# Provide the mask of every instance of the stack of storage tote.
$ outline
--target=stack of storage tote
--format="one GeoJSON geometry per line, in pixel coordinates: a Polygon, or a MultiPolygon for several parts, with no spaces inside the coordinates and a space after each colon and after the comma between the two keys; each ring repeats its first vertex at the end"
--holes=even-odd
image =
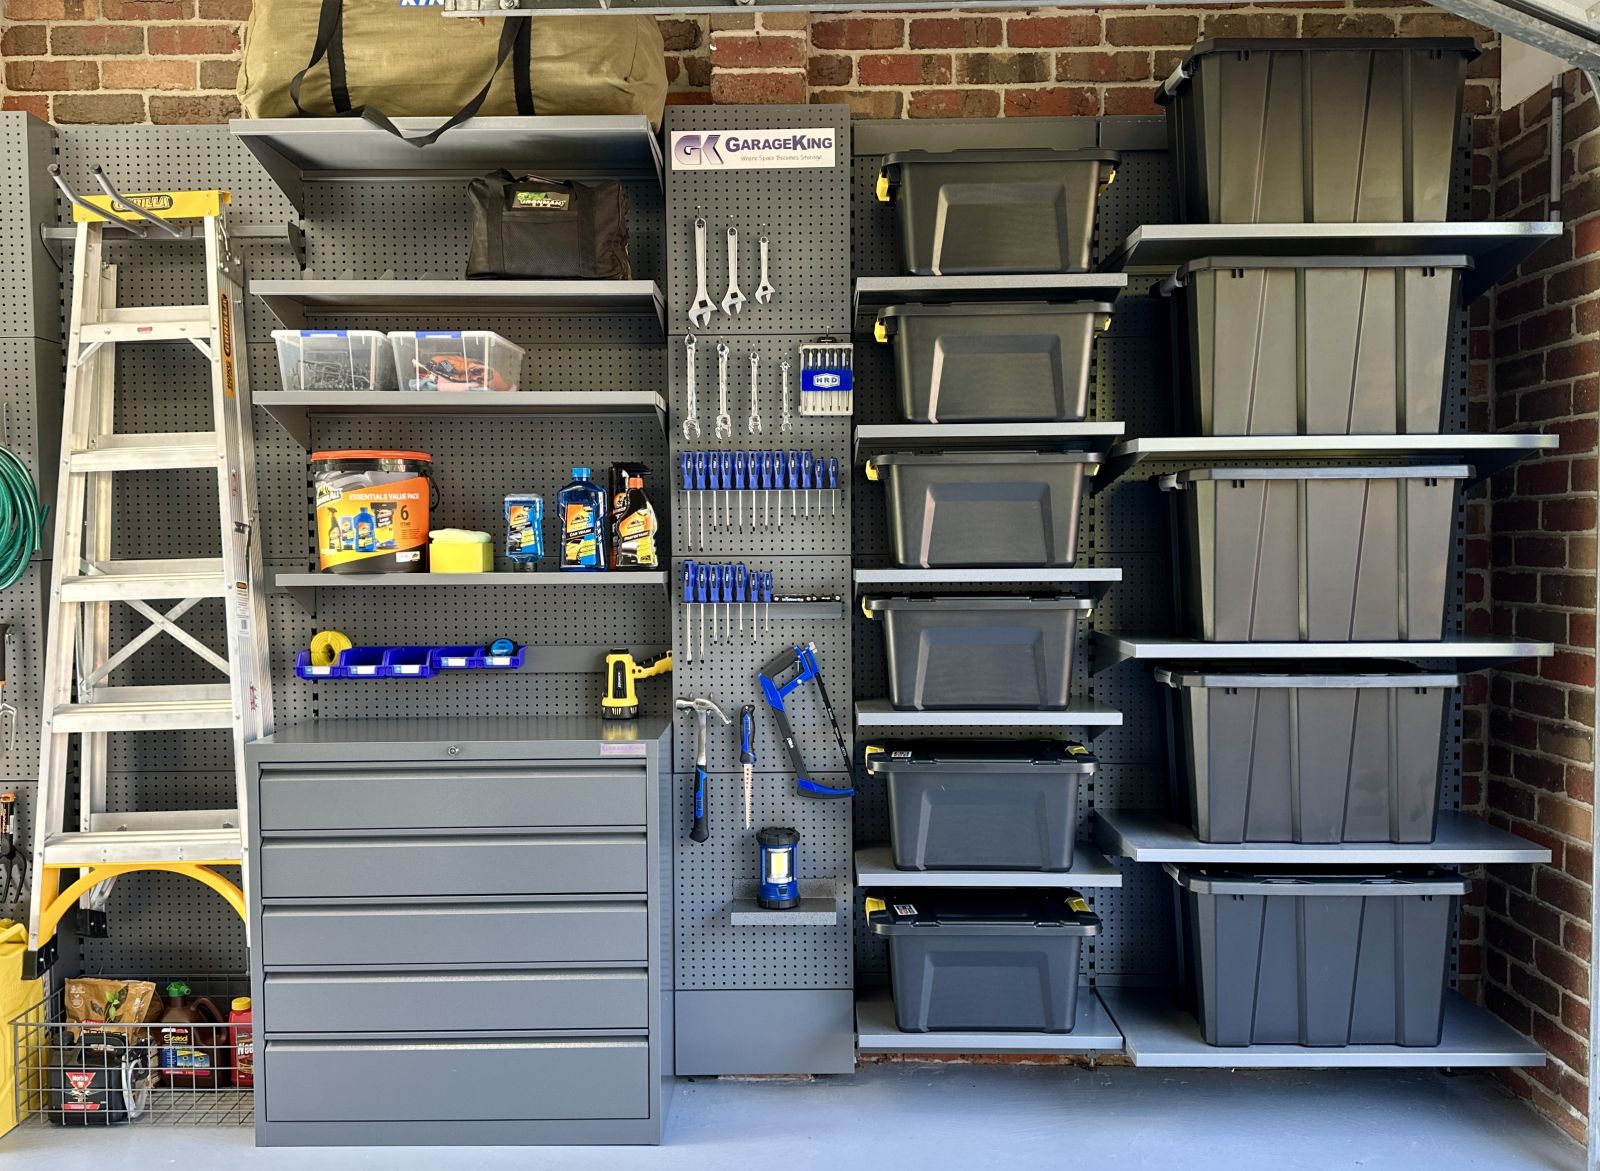
{"type": "Polygon", "coordinates": [[[1080,988],[1080,951],[1101,925],[1075,883],[1080,785],[1098,766],[1080,743],[974,738],[974,724],[1026,736],[1043,713],[1066,713],[1075,705],[1073,662],[1082,656],[1093,602],[1075,583],[1084,484],[1103,458],[1056,433],[1048,442],[974,438],[973,424],[1081,424],[1089,417],[1092,344],[1110,322],[1111,306],[1102,300],[1031,299],[1024,274],[1084,273],[1088,269],[1098,193],[1110,182],[1118,156],[1105,150],[972,150],[893,152],[884,158],[877,195],[895,206],[901,273],[927,277],[931,293],[946,279],[1006,274],[1020,287],[986,290],[995,300],[890,304],[876,317],[876,340],[893,346],[898,415],[923,430],[917,449],[864,456],[866,475],[885,489],[891,582],[906,591],[863,598],[863,610],[882,630],[889,704],[895,712],[943,714],[950,740],[904,740],[866,748],[866,773],[885,786],[891,845],[858,856],[858,880],[868,888],[867,926],[887,943],[896,1027],[903,1033],[987,1033],[1001,1052],[1007,1035],[1071,1034],[1096,995],[1080,988]],[[859,860],[870,853],[880,860],[871,874],[859,860]]]}
{"type": "MultiPolygon", "coordinates": [[[[1208,643],[1267,643],[1257,665],[1158,670],[1171,698],[1176,738],[1175,814],[1201,843],[1428,843],[1434,839],[1449,703],[1462,680],[1455,674],[1361,663],[1364,642],[1436,641],[1446,637],[1447,588],[1461,491],[1475,474],[1469,466],[1353,466],[1319,462],[1312,444],[1298,466],[1189,466],[1158,481],[1172,499],[1180,590],[1178,633],[1208,643]],[[1350,644],[1346,663],[1314,672],[1295,668],[1296,644],[1350,644]]],[[[1227,41],[1198,45],[1163,90],[1183,218],[1212,225],[1438,221],[1447,218],[1466,64],[1477,52],[1469,40],[1227,41]]],[[[1194,437],[1437,435],[1465,256],[1228,255],[1191,258],[1158,288],[1170,304],[1181,426],[1194,437]]],[[[1183,990],[1208,1045],[1439,1045],[1455,904],[1469,886],[1457,873],[1428,868],[1166,866],[1177,887],[1183,990]]]]}

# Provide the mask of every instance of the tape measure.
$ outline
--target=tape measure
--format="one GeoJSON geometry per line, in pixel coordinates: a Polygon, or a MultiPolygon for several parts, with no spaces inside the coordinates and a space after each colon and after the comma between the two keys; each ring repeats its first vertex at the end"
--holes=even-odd
{"type": "Polygon", "coordinates": [[[316,666],[331,666],[336,665],[340,656],[343,652],[352,648],[353,644],[350,638],[341,632],[332,630],[318,632],[312,639],[310,645],[310,655],[312,664],[316,666]]]}

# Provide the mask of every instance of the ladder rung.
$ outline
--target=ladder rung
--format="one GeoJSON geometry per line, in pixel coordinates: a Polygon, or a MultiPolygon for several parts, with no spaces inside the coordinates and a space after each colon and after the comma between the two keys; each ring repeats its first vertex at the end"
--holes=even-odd
{"type": "Polygon", "coordinates": [[[187,307],[175,307],[181,315],[175,318],[123,317],[132,310],[117,310],[111,319],[104,322],[83,324],[78,335],[83,343],[101,342],[122,343],[186,340],[197,338],[209,341],[211,334],[211,323],[204,307],[187,307]]]}
{"type": "Polygon", "coordinates": [[[236,826],[230,828],[142,830],[81,833],[73,832],[52,835],[45,840],[42,862],[47,866],[63,867],[109,863],[191,862],[239,862],[242,857],[241,832],[236,826]]]}
{"type": "Polygon", "coordinates": [[[230,592],[231,584],[224,579],[222,558],[206,558],[189,561],[126,561],[105,563],[107,573],[64,577],[61,584],[63,602],[81,602],[116,600],[143,600],[224,597],[230,592]]]}
{"type": "Polygon", "coordinates": [[[108,472],[216,467],[221,457],[219,436],[214,432],[190,433],[142,433],[109,435],[101,438],[94,449],[71,452],[69,466],[72,473],[108,472]]]}
{"type": "MultiPolygon", "coordinates": [[[[231,728],[233,720],[231,699],[207,697],[190,699],[174,698],[124,699],[88,704],[60,705],[53,709],[52,730],[57,733],[215,729],[231,728]]],[[[125,694],[138,689],[120,689],[125,694]]],[[[194,688],[199,693],[210,688],[194,688]]]]}

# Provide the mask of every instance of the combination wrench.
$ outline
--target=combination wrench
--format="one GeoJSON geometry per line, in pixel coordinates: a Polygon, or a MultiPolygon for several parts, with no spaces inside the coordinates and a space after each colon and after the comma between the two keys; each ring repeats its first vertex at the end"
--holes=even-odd
{"type": "Polygon", "coordinates": [[[750,356],[750,383],[749,387],[750,401],[750,408],[747,420],[747,431],[751,434],[758,434],[764,431],[763,423],[758,411],[758,379],[759,355],[758,351],[752,350],[750,356]]]}
{"type": "Polygon", "coordinates": [[[728,363],[730,350],[726,343],[717,343],[718,368],[719,410],[715,420],[714,429],[715,437],[721,439],[731,437],[732,432],[731,419],[728,406],[728,363]]]}
{"type": "Polygon", "coordinates": [[[698,417],[696,370],[696,338],[692,333],[685,336],[686,366],[686,403],[685,416],[682,422],[682,432],[685,442],[692,442],[698,439],[701,434],[701,426],[698,417]]]}

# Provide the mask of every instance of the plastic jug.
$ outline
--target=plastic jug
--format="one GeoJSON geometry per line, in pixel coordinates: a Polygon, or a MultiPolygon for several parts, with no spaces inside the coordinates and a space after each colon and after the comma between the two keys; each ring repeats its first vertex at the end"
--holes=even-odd
{"type": "Polygon", "coordinates": [[[159,1022],[160,1044],[160,1070],[168,1085],[176,1087],[213,1088],[221,1085],[228,1062],[223,1016],[215,1003],[206,997],[191,997],[189,985],[175,981],[167,986],[167,1006],[159,1022]]]}
{"type": "Polygon", "coordinates": [[[248,997],[236,997],[231,1001],[229,1019],[229,1030],[232,1052],[233,1085],[243,1088],[253,1086],[254,1058],[252,1000],[248,997]]]}

